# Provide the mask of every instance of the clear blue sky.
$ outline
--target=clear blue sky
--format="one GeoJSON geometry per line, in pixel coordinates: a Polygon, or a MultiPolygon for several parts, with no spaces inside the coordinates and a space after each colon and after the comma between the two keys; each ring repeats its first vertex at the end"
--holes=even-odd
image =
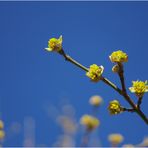
{"type": "MultiPolygon", "coordinates": [[[[109,60],[108,56],[115,50],[121,49],[129,54],[129,62],[125,64],[126,85],[130,88],[132,80],[148,80],[147,60],[148,50],[148,2],[0,2],[0,91],[0,108],[1,118],[4,119],[6,132],[12,122],[16,121],[23,125],[24,118],[27,116],[33,117],[36,123],[36,145],[43,144],[50,146],[56,141],[56,137],[61,132],[55,123],[48,115],[45,109],[50,103],[60,108],[61,99],[66,98],[72,104],[76,111],[76,115],[77,121],[84,114],[90,112],[91,108],[88,103],[90,97],[97,94],[103,96],[104,103],[100,109],[98,116],[101,122],[99,133],[102,142],[104,146],[108,146],[107,135],[113,132],[118,132],[124,135],[125,139],[125,143],[131,143],[135,144],[140,143],[144,136],[148,136],[148,127],[136,114],[126,113],[113,117],[109,115],[107,108],[109,101],[118,98],[123,105],[129,106],[116,92],[101,82],[97,84],[91,83],[82,70],[64,61],[58,54],[45,52],[44,49],[47,45],[48,39],[52,37],[59,37],[62,33],[63,37],[63,46],[66,52],[74,58],[86,66],[94,63],[105,66],[104,76],[110,79],[118,85],[120,85],[118,77],[111,72],[112,64],[109,60]]],[[[19,134],[12,137],[6,135],[5,146],[22,146],[23,138],[23,129],[19,134]]],[[[142,105],[143,110],[148,116],[148,94],[145,94],[142,105]]],[[[132,93],[131,95],[136,102],[136,99],[132,93]]],[[[79,139],[76,145],[79,146],[79,139]]]]}

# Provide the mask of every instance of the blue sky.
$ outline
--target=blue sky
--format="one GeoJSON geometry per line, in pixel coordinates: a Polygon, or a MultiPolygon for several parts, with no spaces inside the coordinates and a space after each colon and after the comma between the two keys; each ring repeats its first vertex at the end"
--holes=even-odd
{"type": "MultiPolygon", "coordinates": [[[[60,133],[61,132],[59,128],[49,116],[46,109],[51,104],[57,107],[58,109],[62,107],[61,103],[63,99],[70,103],[75,109],[77,122],[83,114],[91,112],[91,108],[88,102],[89,98],[93,95],[99,95],[103,97],[104,102],[100,109],[98,116],[101,122],[99,133],[100,138],[104,146],[108,146],[107,135],[116,132],[123,134],[125,138],[124,143],[131,143],[135,144],[140,143],[144,136],[148,136],[148,127],[136,114],[126,113],[116,116],[110,116],[107,110],[108,102],[114,99],[119,99],[123,105],[128,106],[128,104],[113,90],[101,82],[96,84],[92,83],[85,75],[85,72],[65,61],[58,54],[46,52],[44,49],[47,45],[48,39],[52,37],[59,37],[62,33],[63,37],[63,47],[67,53],[87,67],[94,63],[105,66],[104,76],[108,78],[119,86],[120,85],[118,77],[111,72],[112,64],[109,60],[108,56],[114,51],[120,49],[126,52],[129,57],[129,62],[125,64],[125,76],[127,88],[131,86],[131,81],[139,79],[144,81],[148,79],[147,61],[148,49],[148,2],[0,2],[0,65],[1,69],[0,76],[0,109],[1,117],[5,124],[5,130],[9,131],[11,124],[15,121],[21,124],[22,128],[19,134],[12,136],[6,133],[6,139],[3,146],[22,146],[24,137],[23,134],[23,125],[25,117],[32,117],[35,121],[36,128],[35,129],[36,145],[43,144],[51,147],[60,133]]],[[[143,99],[142,108],[145,114],[148,115],[148,109],[147,107],[148,101],[146,93],[143,99]]],[[[82,135],[78,133],[76,146],[79,146],[79,137],[82,135]]],[[[135,102],[137,98],[132,94],[130,94],[135,102]]]]}

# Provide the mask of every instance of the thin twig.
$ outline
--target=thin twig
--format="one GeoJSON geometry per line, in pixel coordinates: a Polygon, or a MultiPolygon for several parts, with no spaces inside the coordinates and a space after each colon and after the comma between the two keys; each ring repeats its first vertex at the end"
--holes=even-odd
{"type": "Polygon", "coordinates": [[[131,108],[130,109],[128,108],[122,107],[123,111],[127,111],[132,113],[136,111],[135,110],[131,108]]]}
{"type": "Polygon", "coordinates": [[[121,84],[122,86],[122,90],[125,94],[126,92],[126,88],[124,78],[124,71],[122,63],[118,63],[119,69],[118,76],[119,74],[121,84]]]}
{"type": "Polygon", "coordinates": [[[80,68],[87,72],[88,72],[88,68],[87,68],[81,64],[76,61],[64,52],[63,48],[62,51],[61,49],[59,53],[65,58],[65,60],[70,62],[80,68]]]}
{"type": "Polygon", "coordinates": [[[116,86],[116,85],[106,78],[102,77],[101,80],[105,83],[111,87],[121,95],[123,94],[121,89],[116,86]]]}

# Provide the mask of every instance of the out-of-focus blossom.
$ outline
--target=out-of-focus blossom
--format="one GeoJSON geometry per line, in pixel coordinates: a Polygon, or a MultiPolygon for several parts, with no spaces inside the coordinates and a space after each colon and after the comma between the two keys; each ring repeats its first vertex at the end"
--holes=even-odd
{"type": "Polygon", "coordinates": [[[69,135],[65,134],[60,136],[59,136],[57,140],[54,144],[53,147],[75,147],[75,143],[74,138],[69,135]]]}
{"type": "Polygon", "coordinates": [[[103,99],[99,96],[95,95],[96,96],[92,96],[89,101],[89,103],[93,106],[100,106],[102,103],[103,99]]]}
{"type": "Polygon", "coordinates": [[[147,83],[148,83],[147,81],[143,82],[144,81],[137,81],[139,80],[131,82],[133,83],[132,87],[129,88],[129,90],[133,93],[134,93],[138,96],[140,97],[144,95],[145,92],[148,92],[148,87],[147,83]]]}
{"type": "Polygon", "coordinates": [[[98,82],[101,78],[102,74],[104,70],[104,67],[102,66],[97,66],[96,64],[92,64],[92,66],[91,64],[89,70],[86,74],[86,76],[87,76],[94,82],[98,82]]]}
{"type": "Polygon", "coordinates": [[[62,115],[58,117],[57,120],[57,121],[60,125],[64,131],[64,133],[69,134],[74,134],[75,133],[77,129],[77,125],[75,121],[69,117],[62,115]]]}
{"type": "Polygon", "coordinates": [[[108,140],[114,145],[117,145],[121,143],[124,139],[124,137],[120,134],[111,134],[108,136],[108,140]]]}
{"type": "Polygon", "coordinates": [[[142,143],[137,146],[144,147],[148,147],[148,137],[145,137],[142,142],[142,143]]]}
{"type": "Polygon", "coordinates": [[[78,124],[75,117],[75,110],[73,106],[67,102],[68,100],[64,98],[65,99],[60,100],[60,106],[62,107],[60,111],[59,108],[54,107],[54,110],[50,110],[50,114],[54,114],[54,118],[56,122],[60,127],[62,132],[62,135],[58,135],[57,139],[54,143],[53,146],[56,147],[74,147],[75,145],[75,136],[78,128],[78,124]],[[56,111],[56,114],[53,113],[56,111]]]}
{"type": "Polygon", "coordinates": [[[83,115],[80,120],[80,123],[86,127],[88,131],[89,130],[92,130],[98,127],[100,123],[100,121],[96,118],[90,115],[83,115]]]}
{"type": "Polygon", "coordinates": [[[109,57],[112,63],[113,62],[119,63],[126,62],[128,61],[128,55],[122,51],[120,50],[113,52],[109,57]]]}
{"type": "Polygon", "coordinates": [[[25,117],[24,120],[24,137],[23,146],[26,147],[34,147],[35,145],[35,126],[36,128],[35,123],[35,119],[32,117],[25,117]]]}
{"type": "Polygon", "coordinates": [[[5,132],[2,130],[0,130],[0,140],[4,139],[5,136],[5,132]]]}
{"type": "Polygon", "coordinates": [[[134,148],[134,145],[130,144],[126,144],[121,147],[125,148],[134,148]]]}

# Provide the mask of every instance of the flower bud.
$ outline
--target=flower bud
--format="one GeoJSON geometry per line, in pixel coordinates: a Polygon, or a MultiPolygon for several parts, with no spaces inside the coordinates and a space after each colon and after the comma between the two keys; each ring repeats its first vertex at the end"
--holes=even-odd
{"type": "Polygon", "coordinates": [[[115,73],[118,73],[119,71],[119,65],[115,65],[112,67],[112,71],[115,73]]]}
{"type": "Polygon", "coordinates": [[[115,115],[121,113],[123,110],[118,100],[114,100],[110,102],[108,108],[109,111],[111,115],[115,115]]]}

